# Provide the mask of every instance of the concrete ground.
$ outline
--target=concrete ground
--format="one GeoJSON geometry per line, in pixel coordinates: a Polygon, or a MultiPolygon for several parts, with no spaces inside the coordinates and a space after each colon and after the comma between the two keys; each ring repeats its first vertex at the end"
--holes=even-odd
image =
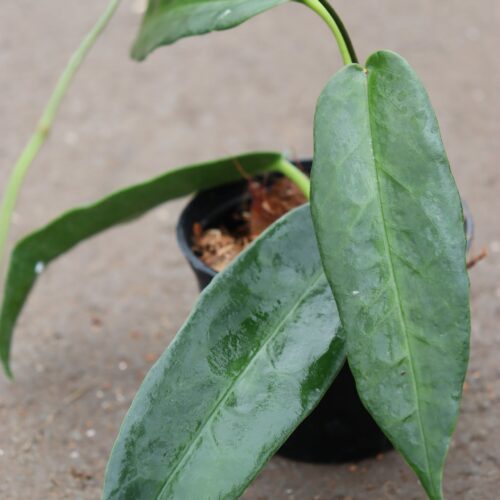
{"type": "MultiPolygon", "coordinates": [[[[126,53],[138,27],[140,2],[125,0],[116,18],[88,60],[64,104],[52,135],[30,174],[16,214],[14,236],[18,237],[73,205],[97,199],[109,191],[179,165],[255,149],[287,150],[303,157],[312,154],[311,126],[315,100],[326,81],[340,66],[340,60],[330,34],[318,18],[296,3],[281,7],[231,31],[188,40],[158,52],[142,65],[129,60],[126,53]]],[[[0,499],[95,499],[99,496],[104,467],[120,422],[146,371],[172,338],[198,296],[195,282],[174,241],[174,226],[183,200],[158,209],[140,221],[111,231],[79,247],[48,270],[37,285],[17,328],[13,352],[14,384],[0,377],[0,499]]],[[[445,490],[449,499],[497,499],[500,486],[500,169],[500,125],[497,117],[500,110],[500,3],[496,0],[470,2],[453,0],[406,2],[399,0],[337,1],[336,5],[345,18],[362,59],[379,48],[395,49],[409,60],[424,80],[438,113],[451,163],[462,193],[476,219],[476,251],[488,246],[490,257],[471,271],[473,320],[472,353],[463,409],[446,467],[445,490]]],[[[104,7],[104,0],[48,0],[44,1],[2,0],[0,22],[0,186],[26,140],[66,59],[104,7]]],[[[424,498],[413,474],[395,452],[356,464],[317,467],[274,458],[243,497],[248,500],[280,499],[419,499],[424,498]]]]}

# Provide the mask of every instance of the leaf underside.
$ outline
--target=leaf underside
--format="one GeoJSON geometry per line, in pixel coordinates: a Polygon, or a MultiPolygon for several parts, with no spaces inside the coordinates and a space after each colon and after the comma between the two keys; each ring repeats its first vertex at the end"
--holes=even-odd
{"type": "Polygon", "coordinates": [[[104,499],[203,499],[237,498],[291,432],[319,401],[344,362],[344,342],[333,296],[323,272],[311,222],[309,204],[292,211],[272,226],[214,280],[201,296],[193,312],[172,343],[146,377],[124,421],[109,461],[104,488],[104,499]]]}
{"type": "Polygon", "coordinates": [[[365,70],[358,65],[349,65],[332,78],[320,96],[315,117],[315,152],[312,176],[312,212],[323,265],[336,299],[347,340],[348,361],[355,377],[359,394],[370,413],[418,475],[430,498],[441,499],[443,466],[458,413],[468,358],[470,322],[469,311],[469,285],[465,265],[465,241],[461,203],[442,143],[437,121],[425,90],[409,65],[399,55],[384,51],[370,56],[365,70]]]}
{"type": "Polygon", "coordinates": [[[137,184],[112,194],[94,204],[71,210],[41,229],[27,236],[16,245],[12,253],[4,289],[3,303],[0,315],[0,357],[8,375],[11,375],[9,364],[9,356],[13,329],[29,293],[37,279],[40,271],[56,258],[81,242],[109,228],[121,223],[128,222],[164,202],[224,183],[241,179],[240,167],[250,174],[272,170],[282,157],[279,153],[252,153],[177,169],[141,184],[137,184]]]}
{"type": "Polygon", "coordinates": [[[132,58],[142,60],[157,47],[173,43],[180,38],[208,33],[214,31],[229,29],[242,23],[248,19],[273,7],[291,1],[289,0],[154,0],[150,0],[137,38],[132,49],[132,58]]]}

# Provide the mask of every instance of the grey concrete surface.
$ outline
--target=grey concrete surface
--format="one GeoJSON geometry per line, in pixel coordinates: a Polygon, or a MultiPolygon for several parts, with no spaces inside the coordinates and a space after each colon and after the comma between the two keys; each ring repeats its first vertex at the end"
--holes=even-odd
{"type": "MultiPolygon", "coordinates": [[[[125,0],[116,18],[87,61],[64,104],[52,135],[30,174],[16,213],[14,236],[18,237],[73,205],[95,199],[109,191],[180,165],[253,149],[285,149],[306,157],[312,150],[311,127],[315,100],[325,82],[341,65],[335,46],[322,22],[299,4],[285,5],[234,30],[180,42],[169,49],[159,51],[144,64],[135,64],[126,56],[139,22],[136,1],[125,0]]],[[[17,328],[13,352],[14,384],[0,377],[0,499],[98,499],[105,463],[122,417],[149,366],[170,341],[198,296],[194,281],[175,244],[173,229],[183,201],[159,208],[139,222],[118,228],[83,245],[46,271],[30,299],[17,328]]],[[[445,490],[449,499],[484,500],[499,498],[500,478],[500,222],[500,128],[498,120],[500,109],[500,4],[497,0],[341,1],[337,3],[362,57],[382,47],[403,53],[423,78],[437,111],[450,158],[460,189],[476,217],[476,251],[486,245],[491,256],[471,271],[473,320],[472,353],[463,408],[446,469],[445,490]]],[[[28,136],[67,57],[104,8],[105,0],[44,0],[3,0],[0,12],[0,186],[28,136]]],[[[414,475],[394,452],[356,464],[317,467],[274,458],[243,497],[248,500],[280,499],[423,499],[414,475]]]]}

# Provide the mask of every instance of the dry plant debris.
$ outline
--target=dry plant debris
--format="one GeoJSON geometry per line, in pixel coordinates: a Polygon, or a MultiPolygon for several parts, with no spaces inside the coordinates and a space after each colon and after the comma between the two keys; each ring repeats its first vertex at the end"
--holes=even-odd
{"type": "Polygon", "coordinates": [[[217,271],[221,271],[243,250],[268,227],[290,210],[306,202],[306,198],[295,185],[288,178],[279,178],[270,185],[266,185],[265,180],[250,179],[248,183],[248,188],[250,195],[250,201],[247,207],[241,207],[240,211],[232,214],[233,219],[241,222],[236,229],[230,230],[225,227],[219,227],[203,229],[200,223],[196,223],[193,228],[193,250],[207,266],[217,271]]]}

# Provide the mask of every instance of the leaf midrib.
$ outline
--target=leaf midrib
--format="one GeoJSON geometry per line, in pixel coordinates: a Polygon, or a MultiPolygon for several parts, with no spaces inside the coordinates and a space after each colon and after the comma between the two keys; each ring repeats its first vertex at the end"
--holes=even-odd
{"type": "Polygon", "coordinates": [[[279,321],[276,326],[267,337],[246,366],[237,376],[217,401],[205,421],[201,426],[192,440],[190,445],[186,447],[179,460],[163,484],[160,491],[156,497],[157,499],[161,499],[163,494],[176,474],[189,457],[195,445],[213,419],[218,410],[226,401],[234,388],[254,363],[261,353],[266,351],[266,347],[275,337],[280,331],[282,327],[293,315],[306,298],[308,294],[316,285],[324,273],[321,268],[308,283],[304,291],[290,309],[279,321]]]}
{"type": "MultiPolygon", "coordinates": [[[[384,245],[386,249],[386,255],[389,267],[391,279],[394,286],[400,321],[402,325],[404,334],[404,338],[408,355],[411,379],[416,401],[416,410],[418,417],[419,430],[422,438],[425,458],[426,470],[429,478],[431,478],[429,451],[427,444],[427,439],[422,422],[420,403],[420,395],[416,379],[416,374],[410,340],[404,313],[402,306],[400,290],[396,276],[389,238],[381,192],[379,173],[379,169],[383,170],[376,154],[374,144],[374,128],[372,124],[372,115],[370,103],[370,92],[368,82],[368,78],[369,70],[365,73],[365,79],[367,98],[368,124],[370,132],[370,147],[372,155],[376,181],[377,185],[377,198],[382,219],[384,245]]],[[[431,479],[430,484],[434,491],[434,483],[431,479]]]]}

